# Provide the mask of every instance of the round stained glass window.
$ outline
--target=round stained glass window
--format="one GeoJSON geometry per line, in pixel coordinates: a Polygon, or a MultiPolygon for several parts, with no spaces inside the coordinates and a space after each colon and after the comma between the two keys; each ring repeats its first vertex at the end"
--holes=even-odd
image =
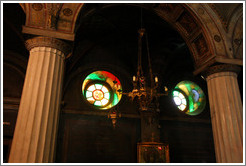
{"type": "Polygon", "coordinates": [[[184,111],[187,107],[187,100],[183,93],[176,90],[174,90],[173,93],[173,99],[178,108],[182,111],[184,111]]]}
{"type": "Polygon", "coordinates": [[[112,74],[106,71],[97,71],[88,75],[85,79],[82,86],[82,92],[87,101],[92,105],[100,109],[108,109],[116,105],[117,105],[121,98],[122,94],[121,94],[117,91],[122,88],[119,79],[112,74]]]}
{"type": "Polygon", "coordinates": [[[182,81],[175,86],[175,88],[172,93],[173,98],[174,102],[178,108],[179,109],[189,115],[197,115],[201,113],[204,110],[206,103],[205,95],[201,88],[196,84],[194,82],[188,81],[182,81]]]}
{"type": "Polygon", "coordinates": [[[88,87],[85,91],[87,92],[85,92],[85,96],[87,100],[88,102],[89,100],[89,103],[93,104],[93,105],[102,107],[107,105],[110,101],[110,93],[108,89],[105,85],[97,83],[95,84],[93,84],[89,86],[88,87]]]}

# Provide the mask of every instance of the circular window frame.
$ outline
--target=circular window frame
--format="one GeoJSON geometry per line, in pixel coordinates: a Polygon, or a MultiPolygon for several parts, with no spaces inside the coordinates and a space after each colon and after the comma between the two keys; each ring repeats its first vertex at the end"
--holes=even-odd
{"type": "MultiPolygon", "coordinates": [[[[81,90],[83,92],[81,93],[83,97],[87,104],[93,107],[94,108],[101,109],[106,107],[113,102],[114,95],[112,94],[114,93],[113,90],[107,82],[98,80],[92,80],[94,81],[90,81],[84,88],[84,93],[82,88],[81,90]],[[101,84],[107,88],[110,94],[110,98],[107,104],[102,106],[98,106],[90,103],[87,99],[86,96],[86,92],[88,88],[92,85],[96,85],[94,84],[101,84]]],[[[112,108],[107,108],[110,109],[112,108]]],[[[107,110],[106,108],[105,110],[107,110]]]]}
{"type": "MultiPolygon", "coordinates": [[[[196,116],[202,113],[204,110],[206,106],[206,100],[207,102],[206,95],[201,87],[196,83],[192,81],[188,80],[184,80],[180,82],[172,89],[174,89],[178,91],[183,91],[183,94],[187,94],[186,95],[188,98],[189,107],[187,111],[185,113],[189,116],[196,116]],[[193,90],[195,90],[199,95],[197,98],[196,95],[193,90]],[[196,100],[197,99],[199,100],[196,100]]],[[[184,111],[179,111],[182,112],[184,111]]],[[[175,105],[175,102],[174,103],[175,105]]]]}
{"type": "Polygon", "coordinates": [[[172,94],[172,100],[176,108],[176,110],[177,108],[179,112],[186,113],[189,109],[189,101],[188,97],[185,93],[185,92],[180,89],[175,89],[177,88],[173,89],[172,94]],[[186,107],[183,111],[177,107],[179,106],[175,104],[177,103],[175,103],[173,93],[174,91],[178,91],[178,92],[182,93],[182,94],[185,98],[187,105],[186,103],[186,107]]]}

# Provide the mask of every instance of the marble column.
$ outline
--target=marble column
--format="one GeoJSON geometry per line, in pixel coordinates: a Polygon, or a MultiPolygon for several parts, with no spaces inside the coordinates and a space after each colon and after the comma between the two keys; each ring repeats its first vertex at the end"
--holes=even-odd
{"type": "Polygon", "coordinates": [[[237,79],[237,73],[240,68],[232,65],[218,65],[209,68],[206,74],[206,78],[207,82],[209,99],[211,115],[211,119],[213,132],[215,151],[216,157],[216,161],[220,163],[239,163],[243,162],[243,109],[237,79]]]}
{"type": "Polygon", "coordinates": [[[19,109],[15,130],[10,153],[9,162],[12,163],[19,163],[54,162],[54,155],[57,131],[58,125],[59,111],[63,78],[65,56],[69,53],[69,46],[64,42],[55,38],[43,37],[36,37],[26,41],[26,46],[30,53],[21,99],[19,109]]]}

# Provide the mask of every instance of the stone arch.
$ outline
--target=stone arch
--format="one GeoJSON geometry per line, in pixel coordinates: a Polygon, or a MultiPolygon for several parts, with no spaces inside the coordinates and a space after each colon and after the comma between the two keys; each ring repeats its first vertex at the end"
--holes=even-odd
{"type": "MultiPolygon", "coordinates": [[[[169,3],[164,3],[162,4],[156,4],[152,5],[146,4],[131,4],[141,7],[152,10],[158,15],[173,26],[180,34],[184,39],[189,48],[194,61],[194,65],[196,70],[194,73],[197,74],[206,68],[219,60],[223,59],[232,58],[232,52],[230,51],[231,45],[226,41],[228,41],[226,33],[221,23],[221,22],[216,21],[220,18],[208,4],[188,3],[179,4],[169,3]]],[[[111,3],[108,7],[112,7],[111,3]]]]}
{"type": "Polygon", "coordinates": [[[185,40],[189,48],[194,60],[194,64],[195,68],[194,74],[197,74],[204,70],[209,66],[217,62],[222,63],[229,59],[233,58],[233,53],[231,49],[232,47],[230,42],[228,42],[228,35],[223,27],[219,17],[214,11],[208,4],[190,3],[177,5],[171,4],[161,4],[159,8],[156,9],[156,12],[177,29],[177,30],[185,40]]]}
{"type": "MultiPolygon", "coordinates": [[[[217,62],[222,63],[234,58],[232,48],[233,46],[230,37],[224,28],[220,17],[209,4],[191,3],[163,3],[159,4],[136,4],[139,6],[147,8],[152,10],[170,24],[181,34],[189,48],[194,61],[195,70],[193,74],[197,74],[204,70],[209,66],[217,62]]],[[[23,29],[23,33],[28,33],[53,37],[74,41],[76,31],[75,27],[79,14],[83,9],[84,3],[55,3],[51,4],[43,3],[30,3],[21,5],[26,14],[26,23],[23,29]]],[[[231,63],[241,63],[237,61],[235,62],[229,62],[231,63]]],[[[105,4],[111,6],[113,4],[105,4]]]]}
{"type": "Polygon", "coordinates": [[[233,52],[233,58],[238,59],[243,59],[243,6],[239,6],[232,16],[231,17],[228,27],[228,33],[230,41],[232,46],[233,52]]]}

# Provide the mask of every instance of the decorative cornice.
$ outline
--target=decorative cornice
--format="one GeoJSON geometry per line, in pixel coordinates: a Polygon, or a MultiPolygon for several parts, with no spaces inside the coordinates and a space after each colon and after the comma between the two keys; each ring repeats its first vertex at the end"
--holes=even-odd
{"type": "Polygon", "coordinates": [[[209,67],[204,73],[203,71],[203,75],[206,77],[208,77],[210,75],[221,72],[233,72],[237,74],[239,73],[241,69],[240,68],[240,67],[235,65],[229,64],[219,64],[221,65],[217,65],[209,67]]]}
{"type": "Polygon", "coordinates": [[[49,37],[34,37],[36,38],[28,39],[25,43],[26,48],[30,51],[32,48],[37,47],[49,47],[57,49],[63,52],[65,55],[66,57],[71,51],[71,47],[66,43],[64,41],[49,37]]]}

